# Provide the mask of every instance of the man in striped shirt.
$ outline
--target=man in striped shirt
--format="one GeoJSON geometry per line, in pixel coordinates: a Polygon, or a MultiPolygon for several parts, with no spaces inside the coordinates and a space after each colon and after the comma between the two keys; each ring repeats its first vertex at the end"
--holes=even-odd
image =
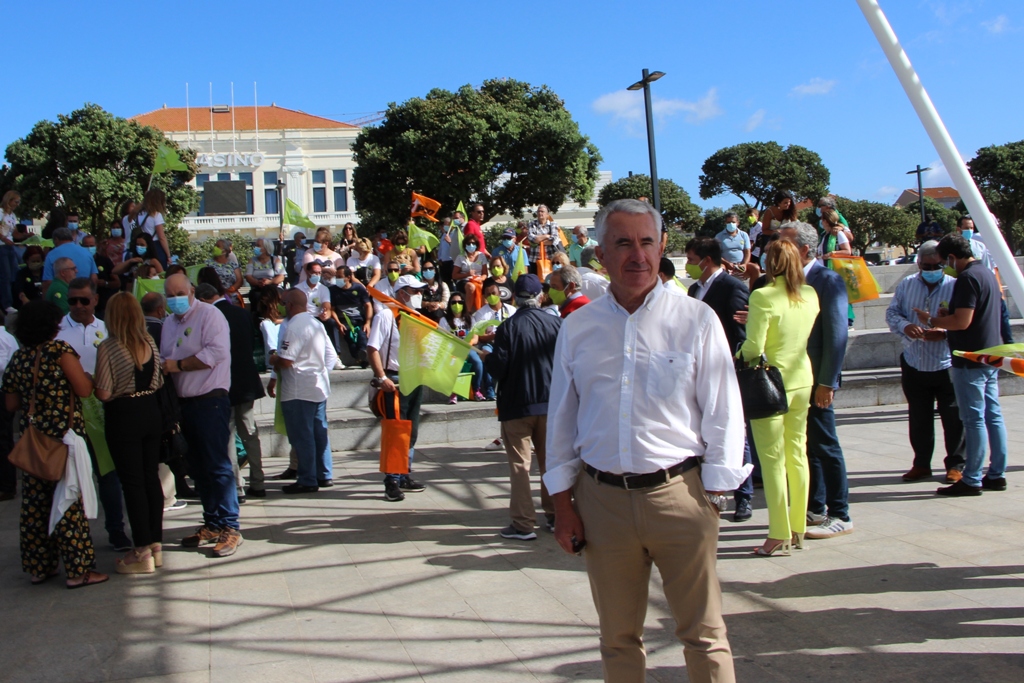
{"type": "Polygon", "coordinates": [[[927,328],[921,324],[914,309],[926,310],[935,317],[941,309],[948,308],[956,280],[943,272],[944,264],[937,250],[937,241],[927,241],[919,247],[917,263],[919,272],[900,281],[885,315],[890,331],[899,336],[903,347],[900,363],[903,390],[908,401],[909,419],[909,436],[914,455],[913,466],[901,477],[908,482],[930,478],[932,474],[931,464],[935,442],[934,427],[934,409],[937,402],[944,433],[946,481],[951,484],[961,479],[965,461],[963,426],[958,410],[954,388],[950,377],[951,357],[944,330],[927,328]]]}

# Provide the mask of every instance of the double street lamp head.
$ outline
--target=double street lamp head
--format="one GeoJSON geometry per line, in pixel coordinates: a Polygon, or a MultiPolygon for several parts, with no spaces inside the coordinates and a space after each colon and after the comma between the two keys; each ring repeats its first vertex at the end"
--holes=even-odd
{"type": "Polygon", "coordinates": [[[647,84],[649,84],[663,77],[666,73],[659,71],[655,71],[646,76],[645,78],[627,87],[627,90],[634,91],[642,89],[647,84]]]}

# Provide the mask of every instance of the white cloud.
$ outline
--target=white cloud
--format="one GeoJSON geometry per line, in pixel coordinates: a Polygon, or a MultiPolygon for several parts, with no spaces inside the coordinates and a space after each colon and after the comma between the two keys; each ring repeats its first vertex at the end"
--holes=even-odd
{"type": "MultiPolygon", "coordinates": [[[[645,111],[642,91],[632,91],[622,90],[600,96],[593,103],[592,107],[596,113],[610,116],[612,123],[623,125],[629,133],[636,132],[645,125],[645,111]]],[[[718,116],[724,113],[718,102],[717,88],[712,87],[704,96],[693,102],[680,99],[669,99],[652,96],[653,114],[660,123],[671,117],[683,113],[688,123],[696,124],[718,116]]]]}
{"type": "Polygon", "coordinates": [[[875,193],[877,197],[882,198],[890,198],[895,199],[900,192],[900,189],[894,186],[883,186],[878,189],[875,193]]]}
{"type": "MultiPolygon", "coordinates": [[[[949,173],[941,160],[937,159],[927,165],[932,169],[922,174],[922,180],[924,187],[951,187],[953,184],[949,173]]],[[[917,179],[911,176],[912,181],[917,179]]]]}
{"type": "Polygon", "coordinates": [[[816,77],[805,83],[794,87],[791,91],[791,95],[799,97],[810,95],[823,95],[829,93],[838,82],[835,80],[828,80],[816,77]]]}
{"type": "Polygon", "coordinates": [[[1006,32],[1010,27],[1010,19],[1005,15],[1000,15],[993,20],[980,22],[982,26],[987,29],[990,34],[1000,34],[1006,32]]]}
{"type": "Polygon", "coordinates": [[[766,110],[762,108],[754,112],[748,119],[744,126],[744,130],[747,132],[751,132],[760,126],[764,121],[766,113],[766,110]]]}

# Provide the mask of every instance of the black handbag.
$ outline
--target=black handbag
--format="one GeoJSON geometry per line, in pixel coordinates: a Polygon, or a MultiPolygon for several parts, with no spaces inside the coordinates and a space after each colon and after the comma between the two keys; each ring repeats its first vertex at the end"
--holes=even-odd
{"type": "Polygon", "coordinates": [[[777,367],[769,365],[766,357],[762,354],[757,365],[747,367],[740,358],[736,360],[736,372],[746,421],[760,419],[788,413],[788,402],[781,373],[777,367]]]}

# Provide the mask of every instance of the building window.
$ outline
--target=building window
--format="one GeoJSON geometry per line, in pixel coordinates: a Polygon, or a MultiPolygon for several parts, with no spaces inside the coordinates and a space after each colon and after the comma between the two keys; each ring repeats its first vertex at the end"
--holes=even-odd
{"type": "Polygon", "coordinates": [[[276,186],[278,178],[277,172],[263,172],[263,184],[268,187],[272,186],[276,186]]]}
{"type": "Polygon", "coordinates": [[[197,189],[202,188],[205,182],[209,180],[210,176],[209,174],[197,174],[195,177],[195,182],[197,189]]]}
{"type": "Polygon", "coordinates": [[[333,182],[336,184],[345,184],[347,181],[347,170],[335,170],[332,172],[333,178],[333,182]]]}
{"type": "Polygon", "coordinates": [[[323,213],[327,211],[326,200],[326,187],[313,187],[313,211],[316,213],[323,213]]]}
{"type": "Polygon", "coordinates": [[[276,187],[272,189],[269,188],[264,190],[265,198],[265,214],[275,214],[279,213],[278,200],[278,194],[276,187]]]}
{"type": "Polygon", "coordinates": [[[227,181],[231,180],[231,174],[229,173],[218,173],[217,176],[217,181],[227,181]]]}
{"type": "Polygon", "coordinates": [[[347,187],[343,186],[336,186],[333,188],[334,196],[334,210],[337,212],[344,212],[348,211],[347,202],[347,187]]]}
{"type": "Polygon", "coordinates": [[[312,173],[312,180],[313,184],[325,184],[326,181],[325,176],[325,171],[321,170],[313,170],[312,173]]]}

